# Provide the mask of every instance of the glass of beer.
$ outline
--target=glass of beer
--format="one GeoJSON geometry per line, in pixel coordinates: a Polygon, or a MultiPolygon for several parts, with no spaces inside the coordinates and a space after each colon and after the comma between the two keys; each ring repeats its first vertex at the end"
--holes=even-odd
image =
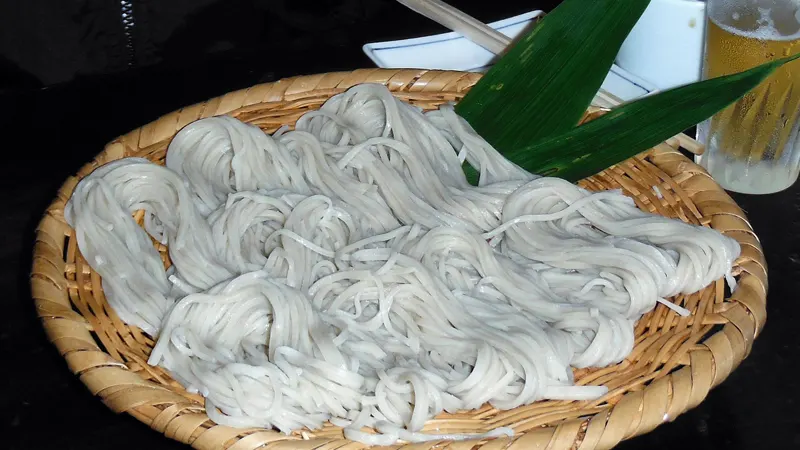
{"type": "MultiPolygon", "coordinates": [[[[769,78],[738,101],[698,126],[698,140],[706,145],[706,153],[697,159],[723,188],[736,192],[752,194],[766,194],[781,191],[789,187],[797,180],[800,169],[800,82],[800,59],[780,67],[769,78]]],[[[743,71],[764,63],[800,52],[800,0],[707,0],[706,40],[703,75],[706,79],[743,71]]]]}

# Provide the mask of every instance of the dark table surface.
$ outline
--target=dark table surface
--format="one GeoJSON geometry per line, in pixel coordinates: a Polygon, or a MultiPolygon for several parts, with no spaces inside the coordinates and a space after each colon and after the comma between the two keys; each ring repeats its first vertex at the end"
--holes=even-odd
{"type": "MultiPolygon", "coordinates": [[[[363,43],[441,32],[441,28],[387,0],[361,1],[320,1],[331,6],[335,24],[310,7],[272,11],[261,2],[205,2],[208,6],[193,14],[169,39],[158,41],[150,61],[132,63],[120,70],[58,75],[66,81],[48,82],[46,76],[26,70],[1,71],[0,76],[0,127],[2,131],[3,175],[0,179],[3,211],[0,226],[0,440],[0,448],[19,449],[178,449],[189,448],[168,440],[132,418],[112,413],[81,384],[45,337],[36,318],[27,283],[35,224],[63,180],[99,151],[110,139],[182,106],[246,86],[293,75],[373,67],[360,50],[363,43]]],[[[791,363],[800,352],[800,302],[800,184],[784,192],[768,196],[736,196],[762,241],[770,268],[769,321],[748,359],[698,407],[649,434],[621,444],[620,449],[673,449],[695,444],[700,448],[800,448],[800,384],[791,363]]],[[[533,9],[527,2],[484,2],[452,1],[484,21],[496,20],[533,9]]],[[[558,1],[538,1],[533,5],[546,10],[558,1]]]]}

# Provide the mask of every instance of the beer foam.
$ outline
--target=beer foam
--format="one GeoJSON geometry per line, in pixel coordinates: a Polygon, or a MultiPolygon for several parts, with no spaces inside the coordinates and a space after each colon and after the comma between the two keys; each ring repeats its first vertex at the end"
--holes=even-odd
{"type": "Polygon", "coordinates": [[[732,34],[738,36],[760,40],[777,41],[790,41],[800,39],[800,0],[788,0],[786,5],[779,5],[787,8],[791,5],[796,7],[793,14],[794,22],[797,28],[796,32],[790,35],[781,34],[770,14],[770,8],[756,6],[758,13],[757,28],[750,30],[742,30],[726,22],[740,20],[741,14],[735,5],[718,7],[717,11],[709,10],[709,18],[715,25],[732,34]]]}
{"type": "Polygon", "coordinates": [[[710,19],[714,24],[726,31],[734,35],[760,40],[779,41],[791,41],[800,39],[800,31],[791,35],[786,35],[780,34],[774,26],[761,26],[754,30],[742,30],[726,24],[722,23],[718,20],[710,19]]]}

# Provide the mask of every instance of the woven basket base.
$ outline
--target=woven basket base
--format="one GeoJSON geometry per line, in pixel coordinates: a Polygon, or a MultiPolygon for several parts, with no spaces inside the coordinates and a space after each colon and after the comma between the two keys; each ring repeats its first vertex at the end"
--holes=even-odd
{"type": "MultiPolygon", "coordinates": [[[[694,407],[746,357],[766,318],[767,275],[763,251],[742,210],[703,170],[680,153],[677,138],[579,183],[589,190],[622,189],[643,210],[714,228],[740,242],[743,251],[734,268],[739,287],[727,298],[722,280],[697,293],[673,299],[693,313],[690,317],[681,317],[660,304],[635,325],[636,346],[625,362],[608,368],[575,371],[577,383],[605,384],[611,391],[600,400],[588,402],[545,401],[508,411],[498,411],[488,406],[477,410],[442,415],[428,422],[424,430],[440,433],[482,433],[504,425],[515,429],[514,438],[452,442],[429,442],[411,445],[398,444],[395,448],[436,449],[608,449],[625,439],[647,432],[694,407]]],[[[373,69],[290,78],[237,91],[174,112],[114,140],[98,156],[64,184],[37,229],[31,285],[38,312],[48,336],[83,383],[113,411],[128,413],[166,436],[204,450],[299,449],[362,449],[365,445],[344,439],[342,430],[329,424],[320,430],[299,432],[289,436],[267,429],[237,429],[212,423],[204,412],[202,398],[188,393],[160,368],[145,364],[154,342],[137,328],[126,326],[109,307],[103,293],[99,275],[90,268],[77,249],[74,232],[64,221],[63,208],[78,181],[98,166],[123,157],[139,156],[163,164],[168,141],[185,125],[198,119],[226,113],[272,133],[282,124],[293,124],[303,113],[319,107],[327,98],[361,82],[375,82],[387,85],[397,97],[428,109],[449,101],[457,101],[479,78],[478,74],[443,71],[373,69]]],[[[165,248],[157,245],[168,265],[165,248]]]]}

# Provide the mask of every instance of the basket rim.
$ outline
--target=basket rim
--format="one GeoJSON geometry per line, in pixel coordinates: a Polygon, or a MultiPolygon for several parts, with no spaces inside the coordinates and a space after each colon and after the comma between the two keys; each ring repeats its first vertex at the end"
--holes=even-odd
{"type": "MultiPolygon", "coordinates": [[[[67,279],[67,239],[71,231],[63,217],[64,207],[77,181],[102,164],[129,155],[132,151],[143,152],[164,150],[163,143],[185,125],[197,119],[224,114],[247,114],[267,104],[278,104],[301,107],[313,99],[326,98],[359,83],[372,82],[384,84],[398,97],[428,95],[440,102],[459,98],[482,76],[476,73],[419,69],[361,69],[352,71],[296,76],[235,91],[172,112],[113,140],[95,158],[66,180],[37,227],[30,284],[38,315],[49,339],[65,359],[71,371],[113,411],[128,413],[168,437],[204,450],[229,448],[238,450],[300,445],[298,436],[288,436],[267,429],[237,429],[210,422],[202,407],[164,386],[142,378],[123,362],[112,356],[92,331],[92,325],[71,303],[69,291],[74,288],[67,279]]],[[[706,171],[681,154],[676,143],[668,141],[647,152],[652,164],[688,192],[699,214],[712,227],[736,239],[745,250],[736,265],[737,289],[705,317],[717,326],[717,331],[688,348],[686,362],[671,372],[621,396],[618,401],[591,414],[529,429],[510,438],[449,443],[451,448],[473,449],[490,443],[511,449],[525,449],[536,445],[555,450],[609,448],[623,440],[645,433],[695,407],[747,357],[766,320],[767,273],[763,250],[744,213],[706,171]]],[[[306,449],[366,448],[334,434],[303,444],[306,449]]],[[[721,284],[717,282],[717,295],[723,297],[721,284]]],[[[429,446],[442,444],[431,440],[429,446]]]]}

